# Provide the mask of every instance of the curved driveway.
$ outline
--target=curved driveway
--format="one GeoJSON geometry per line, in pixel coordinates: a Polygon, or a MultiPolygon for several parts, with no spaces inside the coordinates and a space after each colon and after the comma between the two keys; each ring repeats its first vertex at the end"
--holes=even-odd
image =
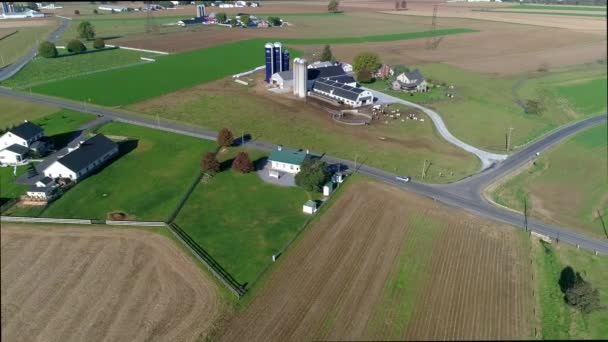
{"type": "MultiPolygon", "coordinates": [[[[412,181],[408,183],[399,182],[394,179],[396,175],[374,168],[359,164],[355,165],[353,161],[322,155],[322,159],[330,163],[339,163],[349,169],[357,171],[376,179],[454,207],[463,209],[477,215],[528,230],[533,230],[559,240],[593,251],[604,254],[608,254],[608,241],[595,239],[569,230],[565,228],[549,224],[533,219],[526,220],[523,215],[506,209],[495,207],[482,198],[480,192],[485,184],[505,175],[522,165],[534,155],[536,151],[541,151],[586,128],[606,122],[608,115],[602,114],[564,127],[546,136],[513,155],[507,160],[489,168],[480,174],[450,185],[433,185],[412,181]]],[[[217,135],[215,131],[205,130],[182,124],[170,122],[158,122],[154,120],[98,106],[87,106],[70,100],[20,92],[15,91],[0,87],[0,94],[29,101],[87,113],[97,115],[104,115],[106,119],[114,120],[203,139],[215,140],[217,135]]],[[[246,144],[255,148],[268,151],[276,149],[276,145],[259,141],[251,141],[246,144]]]]}
{"type": "MultiPolygon", "coordinates": [[[[30,50],[27,54],[23,56],[13,63],[0,69],[0,81],[3,81],[11,77],[15,74],[31,60],[35,57],[37,53],[38,47],[36,46],[30,50]]],[[[54,42],[58,40],[62,33],[69,27],[71,20],[64,17],[61,18],[62,21],[59,27],[49,36],[48,41],[54,42]]]]}
{"type": "Polygon", "coordinates": [[[373,93],[374,97],[378,99],[378,103],[388,104],[389,103],[397,103],[418,109],[424,112],[432,120],[440,135],[448,142],[464,150],[474,154],[482,161],[482,170],[484,170],[496,163],[506,159],[509,155],[505,154],[497,154],[484,151],[468,144],[458,139],[451,134],[447,128],[441,117],[437,112],[412,102],[388,95],[382,92],[363,87],[363,88],[373,93]]]}

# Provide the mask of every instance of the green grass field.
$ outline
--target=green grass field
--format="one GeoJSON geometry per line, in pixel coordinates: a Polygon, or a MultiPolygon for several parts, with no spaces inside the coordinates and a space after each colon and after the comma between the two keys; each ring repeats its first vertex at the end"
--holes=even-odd
{"type": "Polygon", "coordinates": [[[464,33],[478,32],[476,30],[460,28],[453,28],[451,29],[442,29],[434,31],[426,31],[410,32],[390,34],[366,36],[352,37],[317,38],[296,38],[282,39],[282,42],[287,44],[304,45],[336,44],[354,44],[380,42],[386,42],[440,36],[464,33]]]}
{"type": "Polygon", "coordinates": [[[18,88],[26,88],[38,84],[74,77],[79,75],[93,73],[117,67],[146,63],[139,58],[150,54],[134,51],[118,49],[114,49],[55,58],[47,58],[37,57],[30,62],[20,71],[16,75],[5,81],[0,83],[4,86],[18,88]]]}
{"type": "Polygon", "coordinates": [[[31,120],[31,121],[57,111],[59,109],[51,107],[9,97],[0,95],[0,127],[4,128],[11,125],[20,123],[24,120],[31,120]]]}
{"type": "Polygon", "coordinates": [[[18,166],[17,171],[16,176],[15,176],[13,167],[0,167],[0,205],[12,199],[17,198],[23,194],[29,186],[18,184],[14,182],[15,178],[26,172],[30,166],[18,166]]]}
{"type": "Polygon", "coordinates": [[[100,132],[109,135],[129,137],[138,141],[135,149],[117,159],[96,174],[86,178],[53,203],[44,211],[43,216],[48,217],[81,218],[106,219],[107,213],[120,210],[135,219],[163,221],[174,208],[191,181],[198,167],[199,160],[203,152],[213,149],[215,143],[160,131],[119,123],[110,123],[100,128],[100,132]]]}
{"type": "Polygon", "coordinates": [[[563,267],[570,266],[577,272],[595,288],[599,289],[600,295],[600,301],[605,307],[608,302],[608,258],[604,256],[596,256],[589,252],[577,249],[568,245],[560,244],[559,246],[543,245],[536,242],[533,246],[537,272],[537,291],[539,295],[540,313],[542,332],[542,338],[546,340],[565,339],[608,339],[608,310],[604,309],[585,315],[565,303],[558,282],[563,267]]]}
{"type": "MultiPolygon", "coordinates": [[[[153,63],[135,66],[123,69],[81,76],[33,87],[33,91],[55,96],[65,97],[77,100],[91,97],[91,102],[103,105],[113,106],[129,104],[165,94],[173,91],[222,78],[237,73],[252,69],[264,63],[262,54],[258,53],[264,42],[263,40],[248,40],[229,44],[172,55],[166,56],[153,63]]],[[[292,50],[292,55],[297,56],[297,52],[292,50]]]]}
{"type": "Polygon", "coordinates": [[[427,64],[418,66],[426,77],[437,83],[444,82],[455,87],[451,90],[456,96],[452,99],[442,96],[446,89],[433,89],[434,95],[418,94],[411,96],[405,93],[395,94],[409,101],[422,103],[436,110],[441,114],[451,132],[460,139],[485,150],[501,152],[505,151],[506,132],[513,127],[512,146],[517,148],[549,131],[569,122],[602,112],[606,107],[606,96],[605,85],[600,84],[606,77],[606,64],[593,64],[552,70],[548,72],[508,77],[498,77],[471,72],[444,64],[427,64]],[[529,99],[543,100],[546,109],[539,115],[527,114],[519,103],[529,99]]]}
{"type": "MultiPolygon", "coordinates": [[[[286,244],[309,217],[302,213],[302,205],[310,198],[315,198],[319,194],[310,194],[297,187],[282,187],[264,183],[255,172],[248,174],[238,174],[228,169],[219,173],[206,184],[200,183],[189,198],[176,219],[176,223],[232,275],[240,284],[251,283],[264,268],[270,263],[272,254],[277,252],[286,244]]],[[[232,159],[238,150],[234,148],[220,155],[220,161],[232,159]]],[[[253,161],[266,155],[262,152],[247,150],[253,161]]]]}
{"type": "Polygon", "coordinates": [[[523,212],[525,198],[530,214],[603,239],[608,237],[597,214],[598,209],[602,214],[608,230],[608,149],[607,126],[603,124],[580,133],[538,158],[536,163],[505,183],[499,186],[491,196],[495,202],[523,212]]]}
{"type": "Polygon", "coordinates": [[[552,6],[550,5],[539,5],[525,4],[523,5],[514,5],[506,8],[533,10],[552,10],[575,11],[591,11],[606,12],[607,8],[602,6],[584,7],[586,6],[576,6],[556,5],[552,6]]]}
{"type": "MultiPolygon", "coordinates": [[[[563,12],[551,12],[529,11],[523,11],[505,10],[501,10],[485,11],[485,10],[481,12],[490,12],[509,13],[524,14],[547,15],[567,16],[580,17],[593,17],[606,18],[606,14],[586,13],[563,12]]],[[[478,9],[473,11],[479,11],[478,9]]]]}
{"type": "Polygon", "coordinates": [[[18,32],[4,39],[0,39],[0,68],[15,61],[31,49],[37,46],[37,42],[40,42],[46,40],[49,34],[59,26],[59,21],[55,20],[49,20],[47,25],[40,26],[26,27],[0,29],[0,35],[17,30],[18,32]]]}

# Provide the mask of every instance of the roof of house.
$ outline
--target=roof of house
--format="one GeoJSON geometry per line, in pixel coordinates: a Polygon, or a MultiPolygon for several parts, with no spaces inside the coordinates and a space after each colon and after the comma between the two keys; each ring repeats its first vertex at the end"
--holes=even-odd
{"type": "Polygon", "coordinates": [[[305,202],[304,206],[309,207],[315,208],[317,207],[317,203],[316,202],[312,200],[307,200],[309,201],[305,202]]]}
{"type": "Polygon", "coordinates": [[[108,152],[117,147],[116,143],[106,137],[102,134],[98,134],[93,137],[85,141],[76,149],[56,161],[73,171],[77,172],[83,169],[108,152]]]}
{"type": "Polygon", "coordinates": [[[10,130],[11,133],[25,140],[28,140],[37,135],[43,132],[42,128],[39,126],[28,121],[25,121],[25,122],[14,128],[10,130]]]}
{"type": "Polygon", "coordinates": [[[279,77],[283,80],[286,81],[293,80],[293,71],[281,71],[283,72],[278,72],[273,75],[273,78],[275,75],[279,77]]]}
{"type": "Polygon", "coordinates": [[[50,184],[54,182],[55,181],[51,178],[49,177],[45,177],[41,179],[36,183],[38,183],[39,182],[45,185],[45,186],[50,184]]]}
{"type": "Polygon", "coordinates": [[[341,66],[337,66],[331,65],[333,66],[328,66],[324,67],[307,69],[308,80],[315,80],[315,79],[331,77],[346,75],[346,73],[341,66]]]}
{"type": "Polygon", "coordinates": [[[315,81],[313,88],[314,89],[329,93],[333,91],[334,95],[354,101],[356,101],[361,93],[365,92],[365,89],[357,88],[341,83],[325,79],[320,79],[315,81]]]}
{"type": "Polygon", "coordinates": [[[24,146],[16,144],[13,144],[4,149],[5,150],[12,152],[19,155],[23,155],[27,153],[30,150],[24,146]]]}
{"type": "Polygon", "coordinates": [[[415,81],[410,83],[404,84],[410,87],[414,86],[413,87],[417,86],[423,82],[425,80],[424,77],[418,69],[415,70],[407,73],[404,73],[408,79],[413,80],[415,81]]]}
{"type": "Polygon", "coordinates": [[[297,165],[302,165],[306,159],[308,155],[306,151],[287,148],[281,146],[281,150],[277,149],[273,150],[269,157],[269,160],[274,161],[297,165]]]}
{"type": "Polygon", "coordinates": [[[346,75],[337,75],[339,76],[326,77],[325,79],[342,83],[356,83],[356,81],[352,76],[346,75]]]}

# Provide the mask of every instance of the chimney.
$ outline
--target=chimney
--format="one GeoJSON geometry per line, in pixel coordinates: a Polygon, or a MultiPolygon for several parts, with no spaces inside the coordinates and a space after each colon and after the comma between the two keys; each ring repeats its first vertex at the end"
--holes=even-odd
{"type": "Polygon", "coordinates": [[[282,151],[282,145],[278,145],[277,148],[278,151],[282,151]]]}
{"type": "Polygon", "coordinates": [[[306,152],[307,156],[309,154],[309,150],[307,148],[306,152]]]}

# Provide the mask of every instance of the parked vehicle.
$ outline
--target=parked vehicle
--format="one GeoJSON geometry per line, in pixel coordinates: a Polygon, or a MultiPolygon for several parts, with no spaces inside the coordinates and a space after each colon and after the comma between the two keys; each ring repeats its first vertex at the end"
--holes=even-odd
{"type": "Polygon", "coordinates": [[[397,181],[405,182],[409,182],[411,178],[408,176],[397,176],[395,177],[397,181]]]}

